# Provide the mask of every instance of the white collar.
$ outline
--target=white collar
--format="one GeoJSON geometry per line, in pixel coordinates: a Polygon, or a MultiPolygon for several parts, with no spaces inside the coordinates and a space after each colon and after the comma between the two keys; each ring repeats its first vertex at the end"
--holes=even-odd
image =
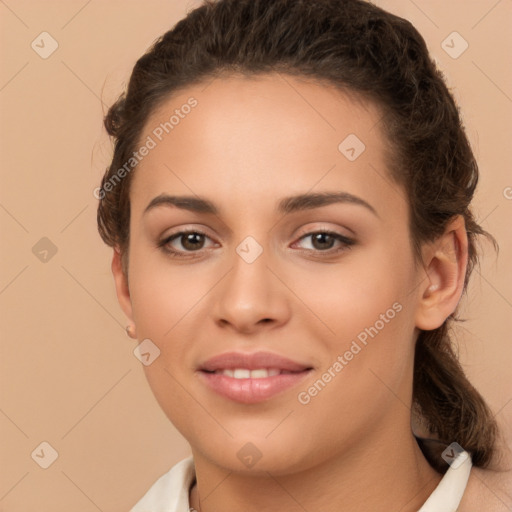
{"type": "MultiPolygon", "coordinates": [[[[138,503],[129,512],[187,512],[190,506],[189,501],[189,490],[195,479],[195,470],[192,455],[178,463],[156,481],[138,503]]],[[[472,465],[471,458],[467,452],[461,452],[453,462],[451,466],[447,471],[436,488],[418,512],[456,512],[465,491],[472,465]],[[458,464],[464,459],[463,464],[458,464]]]]}
{"type": "Polygon", "coordinates": [[[472,461],[470,455],[466,452],[462,451],[457,456],[452,463],[436,488],[418,512],[456,512],[464,494],[472,466],[472,461]]]}

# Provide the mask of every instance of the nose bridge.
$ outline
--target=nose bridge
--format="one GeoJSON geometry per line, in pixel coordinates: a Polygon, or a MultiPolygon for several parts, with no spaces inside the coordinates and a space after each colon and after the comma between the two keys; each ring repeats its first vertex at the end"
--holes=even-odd
{"type": "Polygon", "coordinates": [[[288,315],[288,309],[286,293],[270,269],[272,259],[269,248],[262,246],[253,236],[248,236],[236,247],[232,259],[231,269],[225,277],[216,297],[215,314],[217,321],[230,324],[241,330],[247,331],[252,329],[259,323],[268,323],[270,319],[275,323],[284,322],[288,315]]]}
{"type": "Polygon", "coordinates": [[[232,260],[232,269],[228,277],[228,281],[225,292],[233,299],[239,302],[238,307],[243,307],[244,302],[248,308],[252,303],[252,307],[256,307],[270,292],[272,285],[269,278],[271,274],[268,267],[269,261],[269,251],[257,242],[255,238],[251,237],[246,237],[236,248],[232,260]]]}

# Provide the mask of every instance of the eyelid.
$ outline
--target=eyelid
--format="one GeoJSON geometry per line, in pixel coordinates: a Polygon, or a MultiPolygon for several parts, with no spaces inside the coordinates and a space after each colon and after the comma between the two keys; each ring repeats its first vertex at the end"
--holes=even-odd
{"type": "Polygon", "coordinates": [[[344,234],[340,229],[332,228],[325,225],[317,225],[305,228],[301,228],[296,236],[298,241],[306,236],[318,233],[326,233],[335,236],[337,236],[347,241],[355,242],[355,232],[348,228],[344,228],[351,233],[349,234],[344,234]]]}
{"type": "Polygon", "coordinates": [[[201,227],[197,227],[193,225],[187,226],[180,226],[176,228],[171,229],[169,232],[165,231],[166,235],[159,237],[162,242],[168,240],[174,236],[180,235],[184,235],[190,233],[195,233],[203,235],[211,239],[214,238],[208,233],[206,228],[201,227]]]}

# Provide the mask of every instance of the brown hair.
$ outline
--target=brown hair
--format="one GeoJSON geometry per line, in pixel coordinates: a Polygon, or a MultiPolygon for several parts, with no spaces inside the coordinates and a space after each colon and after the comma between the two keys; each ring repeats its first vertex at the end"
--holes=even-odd
{"type": "MultiPolygon", "coordinates": [[[[159,38],[135,65],[127,88],[105,116],[105,127],[115,141],[113,159],[103,178],[98,213],[99,232],[107,244],[119,247],[124,257],[128,248],[130,212],[129,193],[132,172],[105,193],[105,185],[132,156],[148,118],[172,93],[213,77],[236,73],[247,75],[278,72],[331,84],[378,104],[383,114],[381,125],[392,149],[388,166],[392,178],[404,188],[409,200],[411,240],[417,256],[423,242],[434,240],[443,233],[448,222],[459,213],[465,218],[469,247],[465,285],[477,260],[476,235],[488,235],[476,222],[469,208],[478,180],[478,168],[463,127],[457,107],[439,71],[429,56],[425,41],[411,23],[362,0],[205,0],[202,6],[192,11],[172,29],[159,38]]],[[[448,331],[449,324],[455,318],[452,314],[440,328],[430,331],[421,331],[417,340],[414,367],[413,402],[431,433],[441,441],[437,454],[429,448],[429,443],[418,440],[429,462],[441,472],[447,467],[438,453],[454,440],[470,453],[476,466],[486,467],[493,457],[497,427],[492,415],[483,399],[466,378],[452,346],[448,331]]]]}

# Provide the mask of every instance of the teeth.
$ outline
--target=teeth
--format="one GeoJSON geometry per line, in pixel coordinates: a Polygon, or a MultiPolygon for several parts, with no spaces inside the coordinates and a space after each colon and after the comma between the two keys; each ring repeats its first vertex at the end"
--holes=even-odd
{"type": "Polygon", "coordinates": [[[264,369],[255,369],[253,370],[238,368],[236,369],[225,369],[217,372],[223,375],[237,379],[242,379],[255,378],[253,379],[272,377],[280,374],[281,372],[278,368],[264,369]]]}
{"type": "Polygon", "coordinates": [[[250,374],[251,376],[251,378],[265,378],[269,376],[268,370],[264,369],[255,369],[257,370],[252,370],[250,374]]]}
{"type": "Polygon", "coordinates": [[[250,370],[246,369],[235,369],[233,372],[233,377],[236,379],[245,379],[250,378],[251,374],[250,370]]]}

